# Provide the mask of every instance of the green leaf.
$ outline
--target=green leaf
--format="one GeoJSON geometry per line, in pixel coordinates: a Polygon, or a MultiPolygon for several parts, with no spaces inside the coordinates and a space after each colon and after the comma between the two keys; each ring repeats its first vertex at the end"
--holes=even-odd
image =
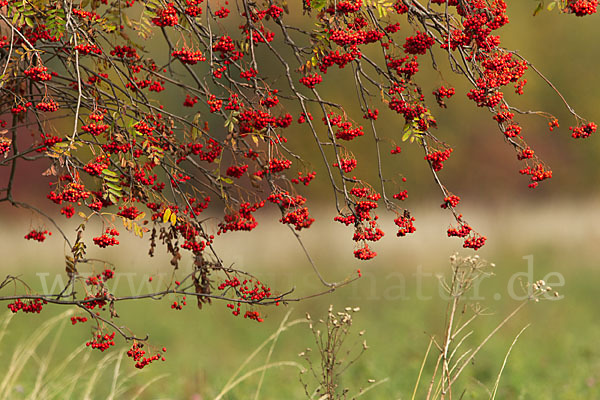
{"type": "Polygon", "coordinates": [[[106,182],[106,185],[111,189],[115,191],[120,193],[122,190],[122,188],[121,187],[110,182],[106,182]]]}
{"type": "Polygon", "coordinates": [[[540,2],[537,6],[533,13],[533,16],[536,16],[538,13],[542,11],[544,7],[543,6],[543,2],[540,2]]]}
{"type": "Polygon", "coordinates": [[[552,11],[555,7],[557,3],[556,1],[552,1],[552,2],[548,4],[547,9],[548,11],[552,11]]]}
{"type": "Polygon", "coordinates": [[[404,142],[405,141],[411,136],[413,132],[412,131],[412,127],[411,129],[410,125],[406,124],[404,128],[404,133],[402,137],[402,141],[404,142]]]}
{"type": "Polygon", "coordinates": [[[120,182],[119,178],[107,176],[105,176],[103,177],[105,181],[113,182],[114,183],[118,183],[120,182]]]}
{"type": "Polygon", "coordinates": [[[111,176],[114,177],[118,177],[118,175],[114,172],[108,169],[104,169],[101,171],[103,175],[111,176]]]}

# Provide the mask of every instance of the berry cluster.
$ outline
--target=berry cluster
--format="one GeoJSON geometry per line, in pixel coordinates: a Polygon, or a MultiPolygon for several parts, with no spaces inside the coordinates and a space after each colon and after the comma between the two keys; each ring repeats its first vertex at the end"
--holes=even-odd
{"type": "Polygon", "coordinates": [[[19,298],[12,303],[7,306],[13,313],[17,313],[18,311],[22,311],[26,313],[35,313],[39,314],[43,309],[43,305],[47,304],[47,300],[35,299],[25,302],[20,299],[19,298]]]}
{"type": "Polygon", "coordinates": [[[338,162],[331,164],[335,167],[339,167],[342,170],[347,173],[351,172],[357,165],[357,160],[352,158],[346,159],[342,158],[341,160],[340,158],[340,163],[336,163],[338,162]]]}
{"type": "MultiPolygon", "coordinates": [[[[234,290],[237,297],[241,300],[257,303],[271,297],[271,289],[262,284],[259,280],[253,282],[253,279],[245,279],[241,282],[236,276],[231,279],[228,279],[218,286],[218,290],[224,291],[225,293],[230,290],[234,290]]],[[[241,309],[241,301],[236,304],[228,303],[226,308],[233,309],[232,314],[236,316],[240,315],[241,309]]],[[[262,323],[262,319],[250,318],[258,321],[262,323]]],[[[254,314],[258,317],[258,313],[254,314]]]]}
{"type": "Polygon", "coordinates": [[[299,208],[293,211],[286,214],[280,221],[281,223],[293,225],[297,231],[305,228],[309,228],[314,221],[314,218],[309,217],[309,212],[307,208],[303,207],[304,208],[299,208]]]}
{"type": "Polygon", "coordinates": [[[239,178],[246,172],[248,168],[248,164],[243,164],[245,165],[237,166],[230,166],[226,171],[226,175],[237,178],[239,178]]]}
{"type": "Polygon", "coordinates": [[[151,20],[157,26],[162,27],[169,26],[173,26],[177,25],[178,21],[178,16],[173,3],[168,3],[166,8],[156,11],[157,16],[151,20]]]}
{"type": "MultiPolygon", "coordinates": [[[[160,359],[163,361],[166,359],[160,354],[162,353],[157,353],[150,357],[143,357],[147,352],[141,349],[145,346],[141,343],[134,341],[133,345],[127,352],[127,356],[131,358],[135,361],[135,368],[142,369],[151,363],[160,359]]],[[[163,347],[161,351],[166,352],[166,348],[163,347]]]]}
{"type": "Polygon", "coordinates": [[[75,211],[74,207],[72,205],[68,205],[61,208],[60,213],[64,215],[68,219],[72,217],[74,215],[75,211]]]}
{"type": "Polygon", "coordinates": [[[122,206],[118,208],[120,211],[116,214],[120,216],[127,219],[134,220],[142,213],[135,206],[127,207],[122,206]]]}
{"type": "Polygon", "coordinates": [[[397,237],[403,237],[416,231],[416,229],[413,224],[416,218],[410,216],[410,212],[409,214],[406,210],[404,214],[399,216],[398,218],[394,219],[394,223],[398,226],[399,229],[397,233],[397,237]]]}
{"type": "Polygon", "coordinates": [[[90,341],[86,342],[86,346],[90,347],[93,349],[97,349],[102,352],[106,350],[112,346],[115,346],[114,338],[115,336],[115,331],[110,335],[107,334],[103,335],[99,333],[90,341]]]}
{"type": "Polygon", "coordinates": [[[23,237],[28,240],[35,240],[39,242],[43,242],[46,238],[46,234],[51,235],[52,235],[52,233],[46,230],[43,231],[33,230],[23,237]]]}
{"type": "Polygon", "coordinates": [[[12,141],[10,139],[0,138],[0,156],[7,153],[10,149],[12,141]]]}
{"type": "Polygon", "coordinates": [[[36,110],[37,109],[43,112],[54,112],[58,110],[59,108],[59,104],[52,99],[48,99],[47,101],[43,101],[39,102],[36,106],[36,110]]]}
{"type": "Polygon", "coordinates": [[[78,323],[82,323],[87,322],[87,318],[85,317],[78,317],[75,316],[70,318],[72,325],[74,325],[78,323]]]}
{"type": "Polygon", "coordinates": [[[102,248],[105,248],[109,246],[119,245],[119,241],[114,237],[119,235],[119,232],[114,229],[106,229],[105,233],[102,235],[98,237],[93,238],[94,243],[98,246],[102,248]]]}
{"type": "Polygon", "coordinates": [[[183,64],[187,64],[194,65],[201,61],[205,61],[206,57],[202,53],[201,51],[192,51],[184,47],[180,50],[173,51],[171,55],[176,58],[180,60],[183,64]]]}
{"type": "Polygon", "coordinates": [[[295,184],[299,184],[301,182],[306,186],[314,179],[316,175],[315,171],[309,173],[308,172],[306,176],[303,176],[303,172],[299,170],[298,174],[298,178],[292,178],[290,181],[295,184]]]}
{"type": "Polygon", "coordinates": [[[425,160],[429,161],[431,166],[435,172],[440,171],[443,167],[443,163],[449,158],[451,153],[453,152],[453,148],[449,148],[442,151],[437,151],[430,153],[425,156],[425,160]]]}
{"type": "Polygon", "coordinates": [[[98,55],[102,54],[102,49],[99,47],[95,45],[85,44],[80,44],[76,46],[75,45],[74,49],[79,52],[80,55],[87,55],[93,53],[98,55]]]}
{"type": "Polygon", "coordinates": [[[587,124],[582,126],[575,127],[571,127],[569,128],[572,132],[572,137],[575,138],[585,138],[589,137],[592,133],[595,133],[597,129],[597,125],[595,123],[591,122],[587,124]]]}
{"type": "Polygon", "coordinates": [[[357,259],[364,260],[369,260],[373,258],[377,255],[377,253],[368,248],[370,247],[366,244],[362,247],[354,251],[354,255],[357,259]]]}
{"type": "Polygon", "coordinates": [[[597,11],[598,4],[598,0],[570,0],[567,5],[567,9],[572,13],[573,13],[577,16],[583,16],[595,14],[597,11]]]}
{"type": "Polygon", "coordinates": [[[404,50],[407,54],[414,54],[412,55],[422,54],[420,55],[426,54],[427,50],[436,42],[432,37],[427,34],[423,32],[418,32],[415,36],[408,37],[405,42],[403,46],[404,50]]]}
{"type": "Polygon", "coordinates": [[[450,195],[450,196],[444,198],[444,203],[441,204],[440,207],[445,209],[449,207],[453,208],[457,207],[460,201],[460,197],[454,195],[450,195]]]}
{"type": "Polygon", "coordinates": [[[52,75],[48,73],[47,74],[48,68],[44,66],[35,66],[37,67],[32,67],[24,71],[25,75],[32,80],[37,82],[50,80],[52,77],[52,75]]]}
{"type": "Polygon", "coordinates": [[[529,188],[534,188],[538,186],[539,182],[552,177],[552,170],[546,170],[542,164],[538,164],[533,167],[529,166],[519,171],[522,175],[530,175],[530,182],[528,185],[529,188]]]}

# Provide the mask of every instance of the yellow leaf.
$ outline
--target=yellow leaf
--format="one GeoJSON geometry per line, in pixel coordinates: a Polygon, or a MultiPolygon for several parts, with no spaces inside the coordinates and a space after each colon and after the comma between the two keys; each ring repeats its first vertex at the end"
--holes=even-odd
{"type": "Polygon", "coordinates": [[[173,226],[175,226],[177,221],[177,218],[175,213],[172,213],[170,217],[170,221],[173,226]]]}
{"type": "Polygon", "coordinates": [[[170,219],[172,212],[170,208],[166,208],[164,213],[163,216],[163,223],[166,223],[170,219]]]}

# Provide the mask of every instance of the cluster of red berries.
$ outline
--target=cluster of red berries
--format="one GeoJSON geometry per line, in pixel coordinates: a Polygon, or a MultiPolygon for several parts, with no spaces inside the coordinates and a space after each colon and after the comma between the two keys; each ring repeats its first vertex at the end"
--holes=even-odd
{"type": "Polygon", "coordinates": [[[405,42],[403,46],[404,50],[407,54],[414,54],[412,55],[422,54],[420,55],[426,54],[427,50],[436,42],[432,37],[427,34],[423,32],[418,32],[415,36],[408,37],[405,42]]]}
{"type": "Polygon", "coordinates": [[[248,168],[248,164],[245,164],[240,166],[236,166],[234,165],[229,167],[226,171],[226,175],[237,178],[239,178],[246,172],[248,168]]]}
{"type": "Polygon", "coordinates": [[[522,128],[518,125],[513,123],[509,125],[504,129],[504,133],[506,137],[513,138],[519,136],[520,136],[522,128]]]}
{"type": "Polygon", "coordinates": [[[71,317],[71,321],[72,325],[74,325],[78,323],[82,323],[87,322],[87,318],[85,317],[79,317],[73,316],[75,317],[71,317]]]}
{"type": "Polygon", "coordinates": [[[306,176],[303,176],[303,172],[299,170],[298,174],[298,178],[292,178],[290,181],[295,184],[299,184],[301,181],[306,187],[316,176],[316,172],[314,171],[309,173],[308,172],[306,176]]]}
{"type": "Polygon", "coordinates": [[[215,11],[215,16],[216,16],[221,19],[225,18],[230,14],[230,10],[224,7],[221,7],[219,10],[215,11]]]}
{"type": "Polygon", "coordinates": [[[404,214],[395,219],[394,218],[394,222],[398,227],[399,229],[397,233],[397,237],[403,237],[416,231],[416,229],[413,224],[415,222],[415,218],[410,216],[410,215],[406,210],[404,214]]]}
{"type": "Polygon", "coordinates": [[[76,203],[80,202],[82,200],[86,199],[90,196],[90,192],[86,191],[84,186],[85,185],[73,182],[70,182],[63,191],[60,195],[61,199],[67,202],[71,202],[76,203]]]}
{"type": "Polygon", "coordinates": [[[61,208],[60,213],[64,215],[68,219],[72,217],[74,215],[75,211],[74,207],[72,205],[68,205],[61,208]]]}
{"type": "Polygon", "coordinates": [[[78,51],[80,55],[87,55],[91,53],[97,54],[98,55],[102,54],[102,49],[99,47],[95,45],[85,44],[80,44],[74,47],[74,49],[78,51]]]}
{"type": "Polygon", "coordinates": [[[390,154],[394,155],[395,154],[400,154],[402,150],[400,146],[396,146],[395,148],[390,151],[390,154]]]}
{"type": "Polygon", "coordinates": [[[367,109],[367,111],[365,115],[363,115],[363,118],[366,119],[377,120],[378,118],[379,111],[378,109],[370,110],[372,109],[367,109]]]}
{"type": "Polygon", "coordinates": [[[304,123],[308,120],[312,121],[313,119],[312,115],[310,113],[306,114],[307,113],[302,112],[298,118],[297,122],[300,124],[304,123]]]}
{"type": "Polygon", "coordinates": [[[575,138],[585,138],[589,137],[592,133],[595,133],[597,129],[597,125],[595,123],[591,122],[587,124],[582,126],[575,127],[571,127],[569,128],[572,132],[572,137],[575,138]]]}
{"type": "Polygon", "coordinates": [[[179,59],[182,63],[187,64],[194,65],[201,61],[205,61],[206,57],[202,53],[201,51],[192,51],[184,47],[180,50],[173,51],[171,55],[179,59]]]}
{"type": "Polygon", "coordinates": [[[107,160],[107,156],[98,156],[95,160],[90,162],[83,167],[84,171],[88,173],[89,175],[94,176],[100,176],[103,170],[108,168],[107,160]]]}
{"type": "Polygon", "coordinates": [[[245,79],[248,80],[249,80],[257,75],[257,71],[255,69],[251,68],[248,70],[243,71],[240,73],[240,77],[245,79]]]}
{"type": "Polygon", "coordinates": [[[52,77],[52,75],[48,73],[47,74],[48,68],[44,66],[36,66],[28,69],[24,71],[25,75],[32,80],[37,82],[50,80],[52,77]]]}
{"type": "Polygon", "coordinates": [[[73,14],[81,18],[88,19],[92,21],[97,20],[101,18],[99,15],[92,11],[86,11],[82,9],[78,8],[73,8],[72,10],[73,14]]]}
{"type": "Polygon", "coordinates": [[[446,88],[442,85],[441,87],[433,91],[433,95],[434,95],[439,106],[446,109],[446,105],[443,99],[446,98],[448,99],[452,97],[455,93],[455,89],[453,88],[446,88]]]}
{"type": "Polygon", "coordinates": [[[105,233],[102,235],[98,237],[93,238],[94,243],[100,247],[103,248],[110,246],[119,245],[119,241],[114,237],[119,235],[119,232],[115,229],[106,229],[105,233]]]}
{"type": "Polygon", "coordinates": [[[325,125],[328,125],[328,121],[331,126],[337,126],[339,129],[335,133],[335,138],[349,141],[357,137],[364,135],[363,127],[359,126],[355,128],[352,127],[352,123],[346,121],[342,121],[342,117],[329,112],[327,118],[323,118],[325,125]]]}
{"type": "Polygon", "coordinates": [[[241,204],[238,212],[234,214],[225,214],[223,222],[219,224],[219,229],[217,233],[219,235],[228,231],[252,231],[258,224],[252,213],[265,205],[264,201],[261,202],[253,204],[247,202],[241,204]]]}
{"type": "Polygon", "coordinates": [[[223,149],[223,147],[217,142],[214,139],[210,138],[206,144],[188,144],[192,153],[199,156],[200,160],[205,161],[211,163],[215,161],[220,155],[223,149]]]}
{"type": "Polygon", "coordinates": [[[125,59],[125,58],[134,59],[140,59],[140,57],[137,53],[137,51],[135,48],[128,46],[122,46],[116,45],[112,51],[111,49],[110,55],[125,59]]]}
{"type": "MultiPolygon", "coordinates": [[[[271,295],[271,288],[264,286],[259,280],[253,283],[253,279],[245,279],[244,281],[240,281],[237,277],[234,277],[225,281],[218,287],[218,290],[226,291],[231,289],[235,291],[240,300],[255,302],[259,302],[270,297],[271,295]]],[[[241,309],[241,302],[237,302],[237,304],[227,304],[227,308],[232,309],[232,314],[236,316],[240,315],[241,309]]],[[[258,321],[259,322],[263,322],[254,318],[250,318],[258,321]]],[[[258,314],[256,314],[257,318],[258,314]]]]}
{"type": "Polygon", "coordinates": [[[120,216],[127,219],[134,220],[142,213],[134,206],[128,207],[120,206],[119,209],[120,211],[116,214],[120,216]]]}
{"type": "Polygon", "coordinates": [[[246,311],[245,315],[244,313],[244,318],[245,318],[257,321],[258,322],[263,322],[263,318],[261,318],[259,312],[257,311],[246,311]]]}
{"type": "Polygon", "coordinates": [[[478,250],[480,248],[485,244],[486,238],[485,236],[480,236],[478,235],[464,239],[463,246],[465,248],[470,248],[474,250],[478,250]]]}
{"type": "Polygon", "coordinates": [[[271,108],[275,106],[279,103],[279,99],[276,95],[278,92],[277,88],[264,98],[260,100],[260,104],[265,107],[267,108],[271,108]]]}
{"type": "Polygon", "coordinates": [[[273,193],[266,199],[269,201],[280,206],[285,209],[292,208],[304,205],[307,199],[299,195],[295,196],[291,196],[288,191],[281,191],[283,192],[273,193]]]}
{"type": "Polygon", "coordinates": [[[460,197],[454,195],[450,195],[450,196],[444,198],[444,203],[441,204],[440,207],[445,209],[449,207],[453,208],[457,207],[460,201],[460,197]]]}
{"type": "MultiPolygon", "coordinates": [[[[183,307],[187,305],[186,298],[184,295],[181,302],[175,301],[172,303],[171,308],[171,309],[178,310],[182,310],[183,307]]],[[[176,283],[177,285],[177,282],[176,283]]]]}
{"type": "Polygon", "coordinates": [[[517,154],[518,161],[519,160],[528,159],[532,159],[534,155],[534,151],[528,146],[526,148],[521,151],[521,153],[517,154]]]}
{"type": "Polygon", "coordinates": [[[316,85],[322,82],[322,75],[315,73],[315,74],[302,77],[299,81],[301,83],[307,87],[311,89],[314,89],[316,85]]]}
{"type": "Polygon", "coordinates": [[[364,260],[369,260],[373,258],[377,255],[377,253],[368,248],[370,247],[366,244],[362,247],[354,251],[354,255],[357,259],[364,260]]]}
{"type": "Polygon", "coordinates": [[[393,195],[393,199],[394,198],[398,200],[403,201],[407,199],[408,195],[408,192],[409,191],[405,190],[393,195]]]}
{"type": "Polygon", "coordinates": [[[221,110],[223,104],[223,100],[217,99],[215,95],[211,95],[208,100],[207,103],[208,104],[210,108],[210,112],[213,113],[217,112],[221,110]]]}
{"type": "Polygon", "coordinates": [[[178,16],[173,3],[168,3],[166,8],[156,11],[157,16],[151,20],[157,26],[162,27],[169,26],[173,26],[177,25],[178,21],[178,16]]]}
{"type": "MultiPolygon", "coordinates": [[[[144,345],[140,343],[134,341],[133,345],[127,352],[127,356],[131,358],[136,362],[135,367],[141,369],[153,362],[159,360],[165,361],[165,359],[160,352],[150,357],[143,357],[147,353],[142,349],[144,345]]],[[[166,348],[162,347],[162,353],[166,352],[166,348]]]]}
{"type": "Polygon", "coordinates": [[[527,184],[529,188],[534,188],[538,186],[539,182],[552,177],[552,170],[546,170],[542,164],[537,164],[536,166],[532,167],[529,166],[519,171],[521,175],[529,175],[531,183],[527,184]]]}
{"type": "Polygon", "coordinates": [[[292,163],[292,161],[285,159],[270,158],[268,168],[269,172],[274,173],[280,172],[290,168],[292,163]]]}
{"type": "Polygon", "coordinates": [[[24,104],[25,105],[21,104],[17,105],[11,108],[11,112],[14,114],[18,114],[26,111],[27,107],[29,107],[33,104],[30,102],[28,102],[24,104]]]}
{"type": "Polygon", "coordinates": [[[18,299],[12,303],[7,306],[13,313],[17,313],[18,311],[22,311],[26,313],[39,313],[43,310],[43,305],[47,304],[47,300],[35,299],[25,302],[20,299],[18,299]]]}
{"type": "Polygon", "coordinates": [[[198,98],[199,97],[195,96],[193,98],[188,94],[187,96],[186,94],[186,98],[184,101],[183,106],[188,107],[192,107],[198,102],[198,98]]]}
{"type": "Polygon", "coordinates": [[[43,112],[54,112],[58,110],[59,108],[59,104],[52,99],[48,99],[47,101],[43,101],[39,102],[36,106],[37,109],[43,112]]]}
{"type": "Polygon", "coordinates": [[[46,238],[46,234],[48,235],[52,235],[52,233],[46,230],[43,231],[33,230],[23,237],[28,240],[35,240],[39,242],[43,242],[46,238]]]}
{"type": "Polygon", "coordinates": [[[598,0],[569,0],[567,7],[570,12],[575,14],[576,16],[580,16],[591,15],[597,12],[598,0]]]}
{"type": "Polygon", "coordinates": [[[106,335],[98,334],[92,340],[87,342],[86,346],[90,347],[93,349],[97,349],[102,352],[106,350],[112,346],[115,346],[114,338],[115,336],[115,331],[111,335],[105,334],[106,335]]]}
{"type": "Polygon", "coordinates": [[[0,156],[7,153],[10,150],[11,142],[12,144],[11,140],[3,138],[0,138],[0,156]]]}
{"type": "Polygon", "coordinates": [[[286,224],[290,224],[294,226],[296,230],[300,230],[305,228],[309,228],[314,221],[314,218],[309,217],[309,212],[307,208],[303,207],[295,210],[286,214],[280,221],[281,223],[286,224]]]}
{"type": "Polygon", "coordinates": [[[440,171],[443,167],[443,163],[449,158],[451,153],[453,152],[453,148],[449,148],[442,151],[437,151],[430,153],[425,156],[425,160],[429,161],[435,172],[440,171]]]}

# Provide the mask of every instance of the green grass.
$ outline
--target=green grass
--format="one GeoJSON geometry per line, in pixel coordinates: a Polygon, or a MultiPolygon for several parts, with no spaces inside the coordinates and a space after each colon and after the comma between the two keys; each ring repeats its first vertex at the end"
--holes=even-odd
{"type": "MultiPolygon", "coordinates": [[[[365,268],[363,280],[329,295],[292,305],[266,309],[267,320],[261,324],[230,315],[222,302],[200,310],[191,305],[180,311],[170,310],[168,302],[131,302],[119,306],[120,323],[126,323],[137,333],[149,332],[151,344],[168,347],[166,362],[153,364],[138,373],[126,357],[122,357],[128,346],[120,339],[116,349],[103,354],[83,347],[91,329],[89,324],[71,326],[67,316],[60,317],[67,325],[56,322],[50,328],[41,325],[64,310],[49,307],[40,315],[15,315],[8,324],[0,345],[1,358],[8,360],[20,351],[31,352],[29,359],[22,356],[2,365],[0,375],[9,377],[13,398],[26,398],[35,390],[38,373],[41,369],[60,386],[69,387],[73,377],[77,377],[72,398],[79,398],[89,391],[92,398],[107,398],[115,384],[122,390],[115,398],[129,398],[147,383],[157,378],[142,394],[140,398],[214,398],[248,356],[275,332],[285,314],[291,311],[291,319],[302,318],[308,311],[314,318],[325,315],[330,303],[339,309],[348,306],[360,306],[362,311],[353,318],[356,332],[364,329],[369,349],[361,359],[343,375],[341,383],[357,390],[368,385],[367,379],[390,379],[366,394],[364,398],[406,399],[410,397],[431,334],[440,336],[444,325],[445,302],[438,294],[438,280],[433,276],[423,278],[421,289],[413,274],[417,267],[390,268],[389,259],[365,268]],[[431,299],[416,299],[419,292],[431,299]],[[14,373],[15,367],[23,368],[21,373],[14,373]],[[36,335],[40,336],[39,346],[35,341],[36,335]]],[[[564,299],[529,304],[478,355],[455,387],[456,393],[465,390],[464,399],[488,398],[507,352],[514,338],[526,324],[531,324],[514,346],[500,380],[497,399],[600,399],[600,347],[596,341],[600,335],[599,310],[596,305],[597,284],[600,273],[594,269],[593,260],[565,258],[565,249],[537,247],[530,252],[534,255],[534,279],[540,279],[549,272],[558,271],[564,275],[566,285],[558,289],[564,299]]],[[[516,253],[485,255],[497,264],[495,277],[484,280],[479,289],[482,299],[478,301],[494,312],[478,321],[468,343],[475,344],[489,333],[518,303],[507,296],[507,282],[515,272],[527,270],[527,263],[516,253]]],[[[262,399],[303,398],[304,389],[299,381],[297,368],[286,364],[266,371],[260,394],[262,399]]],[[[314,347],[312,335],[304,324],[298,324],[279,335],[269,362],[303,362],[297,355],[307,347],[314,347]]],[[[223,398],[230,399],[249,399],[254,397],[261,373],[257,373],[238,385],[223,398]]],[[[239,376],[265,364],[269,345],[246,365],[239,376]]],[[[422,269],[430,273],[447,272],[447,257],[440,254],[438,266],[422,269]]],[[[276,288],[278,281],[286,283],[285,270],[275,274],[266,270],[276,288]]],[[[432,357],[425,367],[424,378],[431,375],[432,357]]]]}

